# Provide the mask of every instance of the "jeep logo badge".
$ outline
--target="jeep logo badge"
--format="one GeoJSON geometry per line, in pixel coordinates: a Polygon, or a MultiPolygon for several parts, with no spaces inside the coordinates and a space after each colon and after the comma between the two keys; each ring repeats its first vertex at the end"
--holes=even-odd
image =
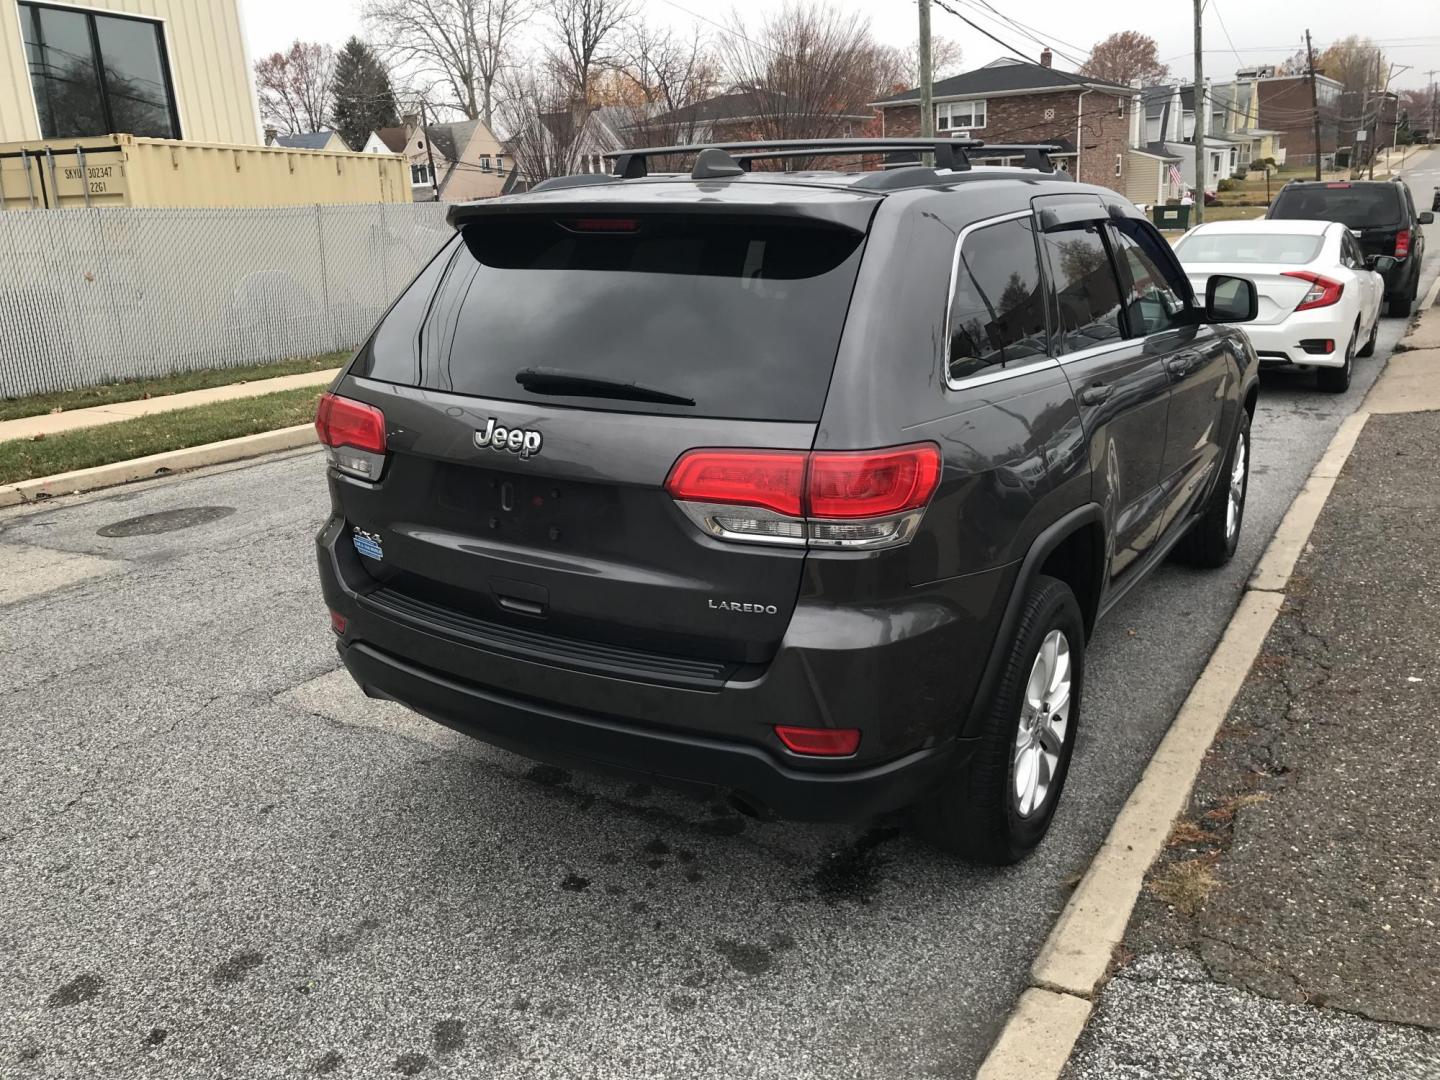
{"type": "Polygon", "coordinates": [[[490,417],[484,430],[475,432],[474,442],[477,447],[509,452],[518,454],[522,460],[540,452],[543,440],[540,432],[533,429],[507,428],[497,423],[495,417],[490,417]]]}

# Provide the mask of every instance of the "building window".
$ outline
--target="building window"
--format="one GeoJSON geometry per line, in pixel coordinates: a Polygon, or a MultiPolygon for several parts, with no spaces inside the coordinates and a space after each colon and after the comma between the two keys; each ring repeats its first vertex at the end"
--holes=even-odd
{"type": "Polygon", "coordinates": [[[495,157],[495,165],[496,171],[503,172],[503,154],[497,154],[495,157]]]}
{"type": "Polygon", "coordinates": [[[180,128],[161,24],[150,20],[21,2],[19,9],[30,75],[43,138],[67,138],[119,133],[158,138],[180,138],[180,128]]]}
{"type": "Polygon", "coordinates": [[[1115,160],[1114,175],[1120,178],[1123,174],[1123,154],[1115,154],[1115,160]]]}
{"type": "Polygon", "coordinates": [[[986,101],[982,99],[968,101],[943,103],[936,106],[936,130],[941,131],[982,128],[986,126],[986,101]]]}
{"type": "Polygon", "coordinates": [[[489,155],[480,155],[480,162],[481,170],[485,172],[491,171],[490,159],[489,155]]]}
{"type": "Polygon", "coordinates": [[[412,185],[416,186],[432,184],[432,177],[430,171],[428,162],[417,163],[411,165],[412,179],[412,185]]]}

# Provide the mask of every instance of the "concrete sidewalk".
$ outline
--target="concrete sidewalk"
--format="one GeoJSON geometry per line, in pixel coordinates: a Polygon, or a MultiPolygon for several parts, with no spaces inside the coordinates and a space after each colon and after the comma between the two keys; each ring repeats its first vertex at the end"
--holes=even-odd
{"type": "Polygon", "coordinates": [[[227,385],[161,396],[46,414],[0,422],[0,442],[54,435],[82,428],[98,426],[133,418],[219,402],[260,396],[271,393],[329,383],[339,373],[337,368],[227,385]]]}
{"type": "Polygon", "coordinates": [[[1440,348],[1397,354],[1363,408],[1371,414],[1291,577],[1284,606],[1202,769],[1186,811],[1150,872],[1108,982],[1063,1074],[1069,1080],[1184,1077],[1189,1080],[1384,1078],[1440,1079],[1440,785],[1435,768],[1440,727],[1432,697],[1440,681],[1440,479],[1440,348]]]}

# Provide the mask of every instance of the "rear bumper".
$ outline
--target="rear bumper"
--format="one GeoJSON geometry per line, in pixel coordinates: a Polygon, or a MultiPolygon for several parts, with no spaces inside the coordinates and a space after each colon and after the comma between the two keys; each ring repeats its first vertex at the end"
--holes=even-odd
{"type": "Polygon", "coordinates": [[[800,821],[864,818],[923,799],[949,769],[967,759],[973,742],[955,736],[972,700],[1016,571],[1010,566],[918,590],[902,604],[847,609],[801,601],[778,653],[761,671],[751,666],[713,688],[663,684],[632,672],[595,673],[555,661],[506,653],[383,607],[367,596],[375,586],[350,544],[346,522],[337,515],[317,537],[321,581],[327,604],[348,621],[338,647],[355,680],[372,695],[393,699],[449,727],[538,760],[646,779],[672,787],[718,789],[761,811],[800,821]],[[772,732],[775,724],[861,728],[860,752],[846,759],[810,758],[789,753],[772,732]]]}
{"type": "Polygon", "coordinates": [[[650,730],[604,718],[563,710],[538,702],[511,698],[422,668],[363,643],[340,644],[341,658],[357,682],[371,694],[393,699],[450,728],[520,754],[560,766],[597,771],[681,789],[708,789],[737,799],[752,810],[794,820],[826,821],[862,818],[902,807],[933,787],[969,744],[960,741],[918,751],[880,765],[851,771],[818,773],[787,767],[761,749],[743,744],[670,731],[650,730]]]}
{"type": "MultiPolygon", "coordinates": [[[[1271,325],[1246,324],[1243,328],[1263,366],[1288,364],[1321,367],[1343,367],[1345,358],[1345,351],[1354,327],[1354,314],[1346,315],[1338,311],[1339,305],[1331,305],[1338,310],[1317,309],[1292,314],[1282,323],[1271,325]],[[1301,341],[1334,340],[1334,351],[1328,354],[1309,353],[1302,348],[1301,341]]],[[[1362,340],[1369,328],[1362,327],[1362,340]]]]}

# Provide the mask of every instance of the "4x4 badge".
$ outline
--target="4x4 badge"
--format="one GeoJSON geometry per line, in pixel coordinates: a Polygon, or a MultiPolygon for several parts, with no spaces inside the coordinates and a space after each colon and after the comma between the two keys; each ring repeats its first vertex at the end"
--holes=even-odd
{"type": "Polygon", "coordinates": [[[533,429],[509,428],[497,424],[495,417],[490,417],[484,430],[475,432],[474,441],[476,447],[516,453],[522,460],[539,453],[543,442],[541,432],[533,429]]]}

